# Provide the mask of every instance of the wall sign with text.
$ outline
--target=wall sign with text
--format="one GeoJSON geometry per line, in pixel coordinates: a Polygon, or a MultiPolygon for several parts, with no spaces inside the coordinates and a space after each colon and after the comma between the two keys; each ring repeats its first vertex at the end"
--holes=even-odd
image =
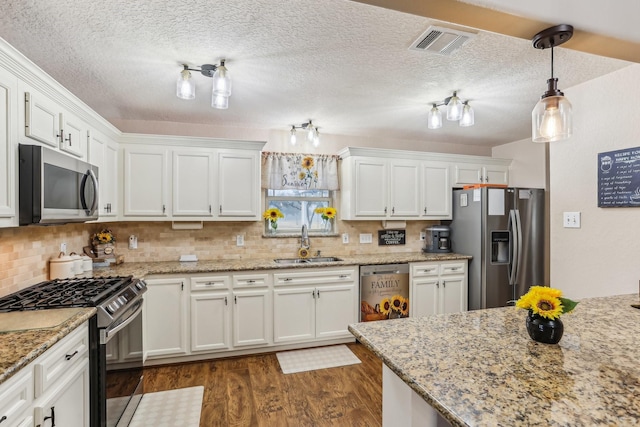
{"type": "Polygon", "coordinates": [[[406,230],[378,230],[378,246],[397,245],[405,245],[406,241],[406,230]]]}
{"type": "Polygon", "coordinates": [[[626,149],[607,152],[598,154],[598,207],[640,207],[640,147],[626,149]]]}

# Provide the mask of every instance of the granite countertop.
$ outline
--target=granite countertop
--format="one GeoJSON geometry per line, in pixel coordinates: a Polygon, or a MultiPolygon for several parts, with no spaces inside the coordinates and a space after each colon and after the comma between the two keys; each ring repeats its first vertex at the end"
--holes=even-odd
{"type": "Polygon", "coordinates": [[[108,267],[96,267],[93,271],[93,277],[120,276],[133,276],[139,278],[154,274],[184,274],[210,272],[251,270],[305,268],[353,265],[367,265],[450,260],[470,259],[471,256],[453,253],[431,253],[414,252],[410,253],[380,254],[370,254],[343,256],[338,257],[343,261],[320,263],[294,264],[278,264],[272,258],[264,259],[249,258],[245,259],[217,260],[202,260],[193,262],[166,261],[125,263],[108,267]]]}
{"type": "Polygon", "coordinates": [[[0,385],[39,356],[87,320],[96,313],[96,308],[69,308],[6,313],[0,313],[0,385]]]}
{"type": "Polygon", "coordinates": [[[638,294],[583,299],[573,312],[562,316],[564,335],[558,345],[541,344],[530,340],[525,327],[526,311],[512,307],[481,310],[445,315],[354,324],[349,326],[350,331],[406,383],[455,426],[525,426],[542,425],[551,426],[640,425],[640,311],[629,305],[640,301],[638,294]]]}

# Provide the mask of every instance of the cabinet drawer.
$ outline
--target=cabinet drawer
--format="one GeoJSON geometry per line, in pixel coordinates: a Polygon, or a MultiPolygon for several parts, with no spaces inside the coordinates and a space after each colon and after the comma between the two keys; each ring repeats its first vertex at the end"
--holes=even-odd
{"type": "Polygon", "coordinates": [[[231,284],[231,277],[228,275],[220,275],[216,276],[191,277],[190,281],[191,291],[208,291],[218,289],[226,289],[230,288],[231,284]]]}
{"type": "Polygon", "coordinates": [[[300,270],[287,270],[282,272],[274,273],[274,286],[308,284],[316,285],[324,283],[349,282],[355,281],[357,275],[355,269],[337,269],[335,270],[317,270],[300,272],[300,270]]]}
{"type": "Polygon", "coordinates": [[[247,274],[233,275],[233,288],[244,288],[253,287],[268,286],[268,273],[256,273],[254,274],[247,274]]]}
{"type": "Polygon", "coordinates": [[[411,273],[412,277],[438,276],[440,269],[440,265],[437,263],[430,263],[428,264],[419,264],[411,266],[411,273]]]}
{"type": "Polygon", "coordinates": [[[86,356],[88,349],[88,325],[85,323],[55,345],[34,363],[34,374],[35,398],[40,397],[56,380],[69,371],[74,366],[77,361],[81,360],[86,356]]]}
{"type": "Polygon", "coordinates": [[[460,274],[465,272],[466,262],[454,262],[456,263],[451,263],[441,264],[440,267],[440,274],[443,275],[460,274]]]}
{"type": "Polygon", "coordinates": [[[0,420],[7,425],[24,425],[25,420],[30,417],[30,412],[25,412],[30,407],[33,400],[33,383],[32,366],[30,365],[24,368],[0,387],[0,420]]]}

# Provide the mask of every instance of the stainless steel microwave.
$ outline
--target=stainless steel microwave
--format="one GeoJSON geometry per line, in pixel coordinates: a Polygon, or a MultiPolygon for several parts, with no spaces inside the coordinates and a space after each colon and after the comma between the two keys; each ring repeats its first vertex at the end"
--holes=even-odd
{"type": "Polygon", "coordinates": [[[89,221],[98,219],[98,167],[81,160],[41,146],[19,144],[19,225],[40,224],[57,224],[89,221]]]}

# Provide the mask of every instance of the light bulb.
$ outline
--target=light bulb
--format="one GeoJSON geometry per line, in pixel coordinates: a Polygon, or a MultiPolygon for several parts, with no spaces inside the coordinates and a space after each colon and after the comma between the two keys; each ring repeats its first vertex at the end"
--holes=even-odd
{"type": "Polygon", "coordinates": [[[191,78],[191,74],[186,68],[181,71],[180,75],[177,80],[177,91],[176,93],[179,98],[189,100],[195,98],[195,85],[191,78]]]}
{"type": "Polygon", "coordinates": [[[447,120],[453,121],[460,120],[462,116],[463,105],[460,100],[457,96],[456,92],[454,92],[447,105],[447,120]]]}
{"type": "Polygon", "coordinates": [[[292,146],[296,145],[297,141],[296,131],[295,126],[292,126],[290,133],[290,143],[292,146]]]}
{"type": "Polygon", "coordinates": [[[429,111],[428,116],[428,128],[431,129],[437,129],[442,127],[442,114],[439,110],[435,104],[433,104],[433,108],[429,111]]]}
{"type": "Polygon", "coordinates": [[[215,96],[220,95],[228,97],[231,95],[231,88],[232,84],[229,75],[228,71],[224,65],[225,61],[223,59],[220,65],[216,69],[212,77],[213,79],[213,95],[215,96]]]}
{"type": "Polygon", "coordinates": [[[212,102],[211,106],[214,108],[219,109],[227,109],[228,107],[229,97],[227,96],[214,94],[212,97],[212,102]]]}
{"type": "Polygon", "coordinates": [[[459,123],[459,126],[464,127],[466,127],[474,125],[474,110],[469,106],[467,102],[465,102],[463,107],[462,116],[459,123]]]}
{"type": "Polygon", "coordinates": [[[308,142],[313,142],[315,135],[314,128],[311,121],[310,120],[307,126],[307,138],[308,142]]]}
{"type": "Polygon", "coordinates": [[[532,138],[533,142],[551,142],[563,140],[569,138],[572,134],[572,124],[571,103],[563,96],[550,96],[540,100],[532,112],[532,138]]]}
{"type": "Polygon", "coordinates": [[[316,127],[315,129],[313,141],[313,145],[314,147],[318,147],[320,142],[320,138],[318,129],[316,127]]]}

